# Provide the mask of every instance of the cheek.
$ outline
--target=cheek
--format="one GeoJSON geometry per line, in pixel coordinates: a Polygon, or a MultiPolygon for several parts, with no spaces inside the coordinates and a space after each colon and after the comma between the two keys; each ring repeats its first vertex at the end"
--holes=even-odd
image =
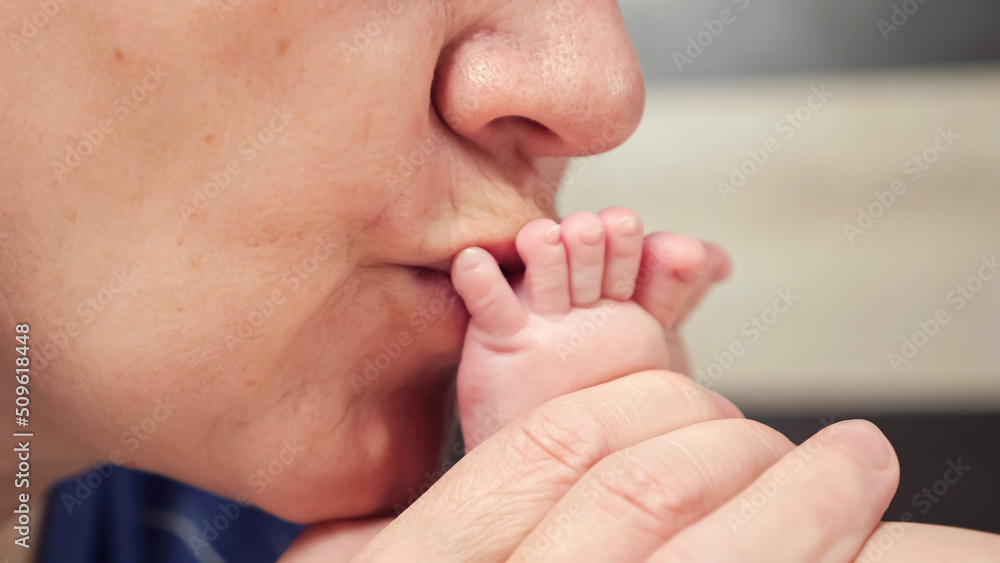
{"type": "MultiPolygon", "coordinates": [[[[412,370],[455,362],[461,332],[433,322],[435,311],[411,321],[415,300],[397,297],[405,282],[355,270],[359,257],[398,244],[373,226],[390,205],[406,201],[412,182],[390,183],[383,172],[398,169],[400,155],[424,154],[429,92],[436,47],[417,55],[402,46],[428,43],[402,15],[385,24],[373,49],[348,60],[339,46],[370,18],[308,12],[310,4],[246,1],[230,13],[216,14],[202,2],[171,5],[107,2],[89,11],[78,34],[52,34],[35,46],[61,50],[67,62],[47,73],[25,73],[24,98],[79,85],[79,95],[53,100],[47,113],[13,102],[11,115],[29,115],[24,128],[34,130],[25,167],[9,175],[11,186],[41,184],[37,190],[17,190],[14,208],[26,209],[19,233],[41,224],[50,235],[15,260],[31,275],[5,285],[40,329],[49,363],[38,389],[62,419],[75,421],[70,431],[100,459],[120,450],[128,462],[228,494],[254,493],[294,517],[302,515],[281,497],[308,506],[318,484],[350,500],[361,482],[373,485],[354,506],[382,503],[406,456],[418,467],[432,457],[445,395],[440,389],[413,403],[392,398],[412,370]],[[365,362],[384,352],[385,336],[405,331],[422,340],[394,359],[389,375],[360,394],[349,377],[364,374],[365,362]],[[50,163],[106,118],[115,122],[94,153],[56,182],[50,163]],[[149,65],[167,74],[124,114],[113,103],[142,83],[149,65]],[[309,453],[290,459],[285,442],[301,433],[309,453]],[[262,492],[249,479],[262,469],[273,478],[262,492]],[[79,35],[90,37],[92,50],[61,43],[79,35]]],[[[330,493],[322,500],[332,507],[343,501],[330,493]]],[[[368,14],[365,2],[349,8],[368,14]]]]}

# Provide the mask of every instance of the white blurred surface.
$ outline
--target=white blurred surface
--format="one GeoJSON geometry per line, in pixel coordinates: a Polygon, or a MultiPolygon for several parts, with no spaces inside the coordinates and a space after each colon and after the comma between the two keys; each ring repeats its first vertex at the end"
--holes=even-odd
{"type": "Polygon", "coordinates": [[[704,370],[736,340],[747,348],[711,385],[743,407],[788,411],[827,405],[897,409],[1000,408],[1000,275],[986,283],[976,298],[959,312],[946,299],[950,291],[978,272],[982,257],[1000,253],[1000,67],[981,66],[962,69],[818,75],[691,83],[650,90],[643,124],[620,149],[573,164],[561,197],[561,211],[598,210],[611,205],[626,205],[640,212],[648,230],[671,230],[718,242],[733,254],[734,277],[710,295],[685,330],[696,367],[704,370]],[[886,191],[897,178],[909,187],[866,233],[849,242],[842,225],[857,220],[857,208],[874,202],[873,190],[886,191]],[[725,203],[716,186],[769,137],[781,148],[725,203]],[[939,309],[946,309],[951,320],[895,374],[887,357],[939,309]],[[801,299],[753,344],[740,328],[771,305],[777,291],[788,287],[801,299]],[[915,182],[901,169],[907,160],[931,146],[940,128],[950,128],[961,137],[915,182]],[[777,121],[806,102],[812,87],[824,85],[834,96],[789,138],[775,129],[777,121]]]}

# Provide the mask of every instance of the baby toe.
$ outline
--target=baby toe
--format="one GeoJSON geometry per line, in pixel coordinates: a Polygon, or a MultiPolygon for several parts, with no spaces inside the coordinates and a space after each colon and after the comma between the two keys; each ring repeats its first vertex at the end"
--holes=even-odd
{"type": "Polygon", "coordinates": [[[642,256],[643,240],[643,230],[642,221],[636,213],[624,207],[613,207],[602,211],[599,215],[604,225],[606,234],[606,247],[602,295],[607,298],[619,300],[629,300],[633,294],[642,256]]]}
{"type": "Polygon", "coordinates": [[[701,281],[707,271],[707,253],[705,247],[700,241],[671,233],[657,232],[646,237],[643,248],[643,253],[634,300],[658,320],[665,330],[672,330],[682,318],[687,304],[701,285],[701,281]]]}
{"type": "Polygon", "coordinates": [[[525,264],[524,290],[529,311],[542,315],[565,314],[571,309],[571,301],[569,287],[569,270],[566,251],[561,239],[561,227],[550,219],[538,219],[525,226],[519,233],[516,240],[517,250],[525,264]]]}
{"type": "Polygon", "coordinates": [[[495,259],[486,251],[480,248],[468,248],[457,254],[451,269],[452,282],[456,291],[462,298],[471,316],[471,322],[488,334],[499,336],[511,335],[521,329],[527,323],[527,315],[506,279],[504,277],[495,259]]]}
{"type": "Polygon", "coordinates": [[[562,223],[562,238],[568,256],[570,293],[573,307],[587,307],[597,302],[601,296],[604,273],[605,237],[604,224],[596,214],[585,212],[571,214],[562,223]]]}

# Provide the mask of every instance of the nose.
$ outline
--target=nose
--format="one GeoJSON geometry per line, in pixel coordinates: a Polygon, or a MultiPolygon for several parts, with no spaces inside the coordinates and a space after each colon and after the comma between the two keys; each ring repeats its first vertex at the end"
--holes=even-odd
{"type": "Polygon", "coordinates": [[[623,143],[637,127],[644,106],[644,85],[636,54],[629,40],[618,5],[612,0],[514,0],[466,25],[442,53],[436,70],[433,94],[434,103],[446,124],[459,134],[490,151],[514,150],[523,158],[577,156],[599,153],[623,143]]]}

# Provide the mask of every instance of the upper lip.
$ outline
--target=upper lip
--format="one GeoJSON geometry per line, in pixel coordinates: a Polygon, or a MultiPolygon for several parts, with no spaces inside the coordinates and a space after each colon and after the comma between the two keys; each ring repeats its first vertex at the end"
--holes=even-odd
{"type": "Polygon", "coordinates": [[[508,275],[524,271],[524,265],[517,251],[514,237],[505,240],[489,241],[482,241],[462,246],[460,248],[448,251],[446,256],[442,253],[443,257],[439,259],[413,266],[425,268],[450,274],[454,258],[458,253],[467,248],[478,247],[487,251],[495,258],[502,271],[508,275]]]}

